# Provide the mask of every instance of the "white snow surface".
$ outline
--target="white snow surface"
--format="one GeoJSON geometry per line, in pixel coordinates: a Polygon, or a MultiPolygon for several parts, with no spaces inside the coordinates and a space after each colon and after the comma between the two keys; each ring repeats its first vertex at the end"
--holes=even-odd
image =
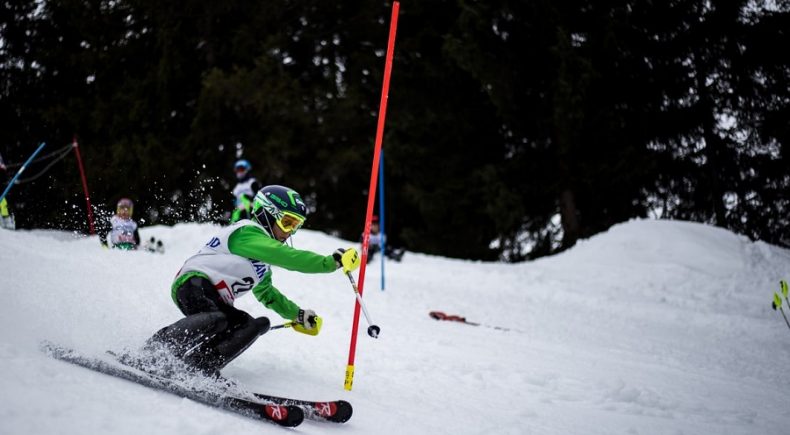
{"type": "MultiPolygon", "coordinates": [[[[274,268],[274,284],[302,307],[315,309],[324,319],[323,330],[315,338],[287,329],[268,332],[222,372],[252,390],[307,399],[346,399],[354,405],[353,419],[342,425],[307,421],[294,430],[260,422],[52,359],[38,348],[43,339],[69,346],[89,355],[139,346],[156,330],[182,317],[170,298],[170,283],[183,262],[209,240],[218,227],[192,223],[142,228],[142,240],[155,236],[165,241],[166,254],[102,250],[96,237],[83,237],[56,231],[0,231],[0,392],[0,434],[223,434],[332,433],[355,434],[790,434],[790,330],[770,305],[780,279],[790,279],[790,251],[712,227],[689,222],[637,220],[615,226],[554,257],[518,264],[463,261],[407,252],[401,263],[386,263],[387,288],[381,291],[379,257],[367,269],[364,297],[371,319],[382,328],[379,340],[365,336],[366,320],[361,315],[353,391],[343,390],[355,301],[348,279],[340,273],[310,275],[274,268]],[[507,330],[430,319],[432,309],[464,316],[470,321],[511,329],[507,330]]],[[[294,238],[295,247],[327,254],[356,243],[303,229],[294,238]]],[[[248,294],[235,304],[255,316],[268,315],[275,324],[282,321],[248,294]]]]}

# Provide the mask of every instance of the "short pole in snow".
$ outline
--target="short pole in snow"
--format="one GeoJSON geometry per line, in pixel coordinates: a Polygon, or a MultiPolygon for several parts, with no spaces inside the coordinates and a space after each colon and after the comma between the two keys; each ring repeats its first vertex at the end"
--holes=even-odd
{"type": "Polygon", "coordinates": [[[30,163],[43,148],[47,144],[43,141],[39,146],[27,160],[22,166],[9,183],[4,191],[0,197],[0,202],[4,199],[14,184],[30,163]]]}

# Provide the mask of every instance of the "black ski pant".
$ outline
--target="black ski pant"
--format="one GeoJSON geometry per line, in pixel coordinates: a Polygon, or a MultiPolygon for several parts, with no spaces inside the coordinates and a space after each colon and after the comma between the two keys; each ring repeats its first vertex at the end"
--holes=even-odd
{"type": "Polygon", "coordinates": [[[216,373],[243,352],[261,335],[268,331],[270,323],[267,317],[254,318],[247,313],[223,302],[210,280],[203,277],[195,276],[183,283],[176,291],[177,305],[186,317],[160,330],[149,340],[148,345],[164,345],[177,357],[199,370],[209,373],[216,373]]]}

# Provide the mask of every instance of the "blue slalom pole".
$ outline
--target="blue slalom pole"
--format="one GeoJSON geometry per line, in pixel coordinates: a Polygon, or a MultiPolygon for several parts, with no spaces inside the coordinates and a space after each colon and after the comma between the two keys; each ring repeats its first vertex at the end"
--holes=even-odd
{"type": "Polygon", "coordinates": [[[385,205],[384,194],[385,190],[384,183],[385,185],[384,169],[384,151],[382,150],[380,158],[379,177],[379,208],[380,230],[380,245],[381,253],[380,251],[381,263],[381,290],[385,291],[385,247],[386,243],[385,220],[385,205]]]}
{"type": "Polygon", "coordinates": [[[24,171],[28,165],[43,148],[47,144],[44,142],[42,142],[32,155],[28,159],[22,166],[9,183],[3,193],[0,197],[1,202],[6,196],[15,182],[24,171]]]}

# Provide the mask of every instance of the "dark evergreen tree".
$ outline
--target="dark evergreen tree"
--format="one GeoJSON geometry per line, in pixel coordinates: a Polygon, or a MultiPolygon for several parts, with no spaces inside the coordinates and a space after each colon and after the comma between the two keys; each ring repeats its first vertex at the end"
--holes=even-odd
{"type": "Polygon", "coordinates": [[[786,137],[781,137],[787,123],[777,129],[775,121],[780,113],[786,114],[790,98],[788,56],[785,50],[771,50],[787,41],[786,27],[790,22],[787,8],[771,11],[776,5],[749,1],[716,3],[691,1],[682,3],[687,11],[683,18],[687,31],[674,35],[676,63],[683,69],[672,77],[686,90],[685,95],[667,95],[662,129],[666,138],[657,147],[663,157],[662,174],[657,180],[653,205],[662,208],[662,217],[700,221],[724,227],[757,239],[786,244],[790,237],[786,224],[788,177],[777,168],[787,159],[786,137]]]}
{"type": "MultiPolygon", "coordinates": [[[[517,260],[550,254],[631,217],[654,216],[709,222],[773,243],[790,245],[788,164],[790,68],[787,49],[790,9],[788,2],[673,0],[663,2],[593,1],[436,0],[402,4],[384,145],[387,181],[387,228],[391,242],[422,252],[469,258],[517,260]]],[[[121,195],[137,200],[136,215],[145,224],[200,220],[220,221],[231,202],[232,164],[238,157],[248,158],[261,182],[288,184],[303,193],[314,213],[307,226],[355,240],[362,231],[391,7],[390,2],[249,1],[27,0],[0,4],[0,113],[7,127],[0,131],[0,151],[7,162],[22,162],[42,140],[49,143],[48,151],[62,148],[78,134],[95,205],[109,212],[121,195]]],[[[54,227],[86,231],[84,206],[74,159],[66,159],[37,180],[15,187],[10,198],[21,227],[54,227]]]]}

